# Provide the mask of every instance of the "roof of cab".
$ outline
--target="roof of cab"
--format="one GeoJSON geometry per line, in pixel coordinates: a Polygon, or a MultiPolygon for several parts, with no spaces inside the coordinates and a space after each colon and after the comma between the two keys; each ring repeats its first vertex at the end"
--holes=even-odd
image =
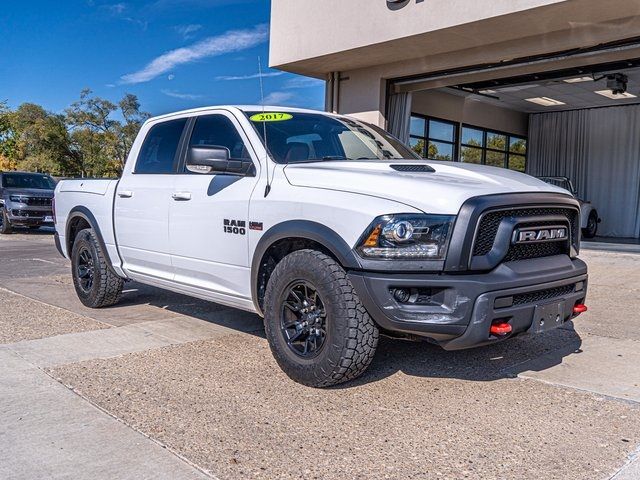
{"type": "Polygon", "coordinates": [[[315,110],[291,107],[276,106],[248,105],[217,105],[215,106],[208,106],[174,112],[169,113],[149,118],[146,122],[150,122],[181,115],[201,113],[211,110],[219,110],[221,109],[246,111],[269,112],[305,113],[314,113],[334,116],[334,114],[327,112],[315,110]]]}

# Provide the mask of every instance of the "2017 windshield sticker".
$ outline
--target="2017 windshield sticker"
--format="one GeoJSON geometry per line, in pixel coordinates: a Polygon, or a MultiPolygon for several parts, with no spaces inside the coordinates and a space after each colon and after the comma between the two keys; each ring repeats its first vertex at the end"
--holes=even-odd
{"type": "Polygon", "coordinates": [[[254,122],[267,122],[282,121],[291,120],[293,117],[293,115],[287,113],[269,112],[259,113],[251,116],[250,120],[254,122]]]}

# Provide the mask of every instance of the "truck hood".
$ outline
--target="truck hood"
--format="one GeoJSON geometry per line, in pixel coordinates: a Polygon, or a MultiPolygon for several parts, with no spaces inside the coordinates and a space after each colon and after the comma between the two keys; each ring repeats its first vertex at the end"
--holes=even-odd
{"type": "Polygon", "coordinates": [[[371,195],[403,203],[428,213],[441,214],[457,214],[463,203],[468,199],[476,196],[509,193],[541,192],[568,193],[563,189],[548,184],[529,175],[501,168],[480,165],[449,162],[387,161],[327,161],[319,163],[288,164],[284,169],[284,173],[290,184],[295,186],[328,189],[366,195],[371,195]],[[411,172],[395,171],[391,165],[427,165],[436,171],[411,172]]]}

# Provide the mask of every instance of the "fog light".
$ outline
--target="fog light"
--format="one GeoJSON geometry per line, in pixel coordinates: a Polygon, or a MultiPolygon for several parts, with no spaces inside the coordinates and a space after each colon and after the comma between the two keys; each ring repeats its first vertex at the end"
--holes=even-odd
{"type": "Polygon", "coordinates": [[[393,293],[395,300],[401,303],[405,303],[409,301],[411,295],[409,289],[400,288],[399,289],[395,289],[393,293]]]}

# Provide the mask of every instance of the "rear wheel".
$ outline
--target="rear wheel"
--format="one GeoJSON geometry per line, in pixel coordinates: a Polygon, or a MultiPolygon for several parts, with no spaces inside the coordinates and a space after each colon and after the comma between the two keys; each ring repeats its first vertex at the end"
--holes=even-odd
{"type": "Polygon", "coordinates": [[[124,280],[113,272],[109,267],[104,253],[101,248],[95,233],[92,229],[85,229],[78,233],[73,245],[71,258],[72,264],[72,274],[75,290],[81,302],[86,306],[92,308],[98,308],[110,306],[116,303],[119,299],[123,288],[124,280]]]}
{"type": "Polygon", "coordinates": [[[597,235],[598,225],[598,215],[596,210],[592,210],[589,215],[586,228],[583,229],[583,236],[586,238],[593,238],[597,235]]]}
{"type": "Polygon", "coordinates": [[[5,210],[3,209],[1,210],[0,211],[0,234],[7,234],[12,232],[12,227],[9,221],[5,210]]]}
{"type": "Polygon", "coordinates": [[[329,256],[315,250],[300,250],[287,255],[276,267],[268,283],[265,298],[265,327],[269,343],[275,359],[286,374],[296,382],[313,387],[326,387],[357,378],[366,370],[373,358],[377,345],[379,333],[377,327],[362,305],[343,268],[329,256]]]}

